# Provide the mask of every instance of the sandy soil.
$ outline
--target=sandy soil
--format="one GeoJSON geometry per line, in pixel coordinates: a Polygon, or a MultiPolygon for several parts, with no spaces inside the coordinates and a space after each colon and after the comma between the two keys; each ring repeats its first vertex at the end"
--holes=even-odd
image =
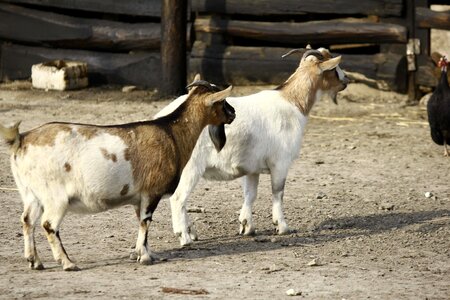
{"type": "MultiPolygon", "coordinates": [[[[301,294],[298,299],[450,299],[450,223],[449,158],[443,158],[443,148],[431,143],[424,107],[401,106],[406,99],[401,95],[374,90],[362,85],[353,84],[340,95],[338,107],[326,99],[316,106],[307,128],[301,155],[291,168],[285,190],[285,210],[288,223],[296,232],[286,236],[275,236],[270,214],[271,208],[269,176],[261,176],[258,199],[255,204],[255,220],[258,231],[255,237],[238,236],[238,214],[242,201],[240,182],[200,182],[189,203],[190,207],[205,208],[204,213],[191,213],[201,239],[188,249],[180,248],[177,238],[172,234],[168,201],[162,201],[156,212],[149,238],[151,249],[161,259],[151,266],[142,266],[128,259],[137,234],[137,221],[130,206],[95,215],[68,215],[62,225],[61,236],[67,251],[83,271],[66,273],[53,261],[50,249],[40,228],[37,232],[37,247],[46,269],[42,271],[32,271],[23,257],[23,245],[20,220],[21,202],[10,171],[6,145],[0,145],[0,298],[11,299],[21,298],[66,299],[94,298],[207,299],[287,299],[286,290],[293,289],[301,294]],[[176,288],[193,295],[170,294],[171,288],[176,288]],[[314,259],[318,262],[316,266],[307,265],[314,259]],[[425,197],[425,192],[432,192],[432,197],[425,197]]],[[[28,84],[16,84],[0,88],[0,122],[6,125],[22,118],[22,131],[53,120],[108,124],[147,119],[169,102],[154,102],[150,91],[123,93],[114,89],[96,88],[73,92],[49,92],[30,90],[28,84]]],[[[256,88],[236,89],[235,94],[248,93],[256,88]]]]}

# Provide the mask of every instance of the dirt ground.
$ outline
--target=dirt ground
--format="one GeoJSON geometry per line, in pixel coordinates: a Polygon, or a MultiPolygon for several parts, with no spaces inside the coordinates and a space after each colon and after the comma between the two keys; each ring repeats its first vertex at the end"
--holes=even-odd
{"type": "MultiPolygon", "coordinates": [[[[291,168],[285,190],[285,212],[288,223],[296,232],[285,236],[277,236],[271,223],[271,198],[268,175],[262,175],[255,211],[256,237],[242,237],[238,235],[238,215],[242,200],[240,181],[224,182],[201,181],[190,200],[189,207],[204,208],[204,212],[191,214],[199,234],[199,241],[189,248],[180,248],[178,239],[172,234],[168,201],[162,201],[156,211],[149,238],[150,246],[159,260],[147,267],[129,260],[129,254],[137,236],[138,223],[130,206],[95,215],[68,215],[62,224],[61,237],[70,256],[82,270],[78,272],[65,272],[53,260],[49,246],[40,228],[36,231],[37,247],[46,269],[42,271],[31,271],[24,257],[20,218],[22,207],[10,170],[6,145],[0,147],[0,298],[131,299],[279,299],[288,298],[285,291],[292,289],[301,294],[296,298],[315,299],[450,299],[450,158],[443,158],[443,148],[434,144],[430,138],[425,108],[418,106],[404,106],[405,97],[394,93],[378,91],[359,84],[353,84],[340,94],[338,107],[326,99],[315,106],[307,128],[300,157],[291,168]],[[190,294],[170,293],[174,287],[190,294]],[[308,265],[316,258],[316,265],[308,265]]],[[[154,98],[149,91],[122,92],[114,89],[96,88],[71,92],[50,92],[31,90],[26,82],[0,87],[0,123],[7,124],[23,119],[21,130],[27,130],[46,122],[57,120],[101,124],[111,124],[148,119],[169,101],[148,101],[154,98]]],[[[234,94],[245,94],[257,88],[236,88],[234,94]]]]}

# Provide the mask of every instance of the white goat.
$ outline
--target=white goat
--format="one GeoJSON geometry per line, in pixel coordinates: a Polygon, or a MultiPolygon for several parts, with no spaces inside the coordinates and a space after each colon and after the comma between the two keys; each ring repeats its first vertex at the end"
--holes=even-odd
{"type": "MultiPolygon", "coordinates": [[[[266,90],[245,97],[230,97],[226,100],[236,109],[236,120],[225,128],[227,141],[221,152],[217,152],[211,141],[206,130],[202,132],[190,159],[182,173],[179,185],[171,197],[172,219],[174,232],[180,236],[180,242],[182,246],[190,244],[197,236],[187,214],[186,207],[187,198],[194,188],[201,176],[213,180],[231,180],[243,176],[244,201],[239,217],[241,234],[248,235],[253,234],[255,229],[252,220],[252,206],[257,194],[259,174],[266,173],[271,175],[273,207],[272,212],[273,220],[279,234],[285,234],[289,232],[283,213],[282,204],[285,183],[288,171],[294,159],[298,157],[305,128],[311,108],[324,94],[328,94],[336,103],[336,94],[347,86],[348,80],[339,66],[341,56],[333,58],[328,50],[321,48],[317,50],[308,50],[304,53],[299,66],[286,82],[274,90],[266,90]]],[[[160,116],[169,113],[184,101],[185,96],[181,96],[156,115],[160,116]]],[[[215,127],[209,126],[211,132],[224,137],[223,126],[215,127]]],[[[286,55],[300,51],[300,49],[295,49],[286,55]]]]}
{"type": "Polygon", "coordinates": [[[137,260],[144,265],[151,262],[150,252],[147,245],[147,232],[153,213],[164,194],[173,193],[177,185],[183,168],[190,157],[198,137],[206,125],[211,124],[231,123],[235,117],[233,109],[224,100],[230,93],[231,87],[223,91],[217,92],[205,81],[191,83],[194,87],[186,97],[185,102],[169,115],[157,120],[108,126],[68,123],[49,123],[24,133],[19,133],[18,124],[9,128],[0,126],[0,134],[11,147],[11,169],[24,204],[24,211],[22,216],[25,250],[25,255],[32,269],[43,269],[43,265],[37,253],[34,240],[34,230],[37,219],[42,215],[41,223],[51,247],[55,260],[61,262],[64,270],[78,270],[77,266],[70,260],[62,244],[59,234],[60,225],[65,214],[69,211],[80,213],[94,213],[129,204],[134,206],[139,222],[139,228],[135,251],[137,260]]]}

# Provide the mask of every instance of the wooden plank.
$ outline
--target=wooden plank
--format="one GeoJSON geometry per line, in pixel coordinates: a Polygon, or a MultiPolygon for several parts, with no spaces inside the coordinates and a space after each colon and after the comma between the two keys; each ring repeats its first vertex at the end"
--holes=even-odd
{"type": "Polygon", "coordinates": [[[417,60],[418,69],[416,76],[416,84],[422,86],[432,87],[436,87],[439,81],[440,75],[440,70],[433,62],[430,57],[426,56],[419,56],[417,60]]]}
{"type": "Polygon", "coordinates": [[[186,57],[186,21],[187,3],[183,0],[162,0],[161,37],[162,35],[161,52],[161,64],[162,78],[160,92],[162,95],[167,96],[178,95],[184,92],[186,84],[186,70],[187,66],[186,57]]]}
{"type": "Polygon", "coordinates": [[[433,28],[437,29],[450,30],[450,10],[442,12],[434,11],[428,8],[424,7],[416,7],[416,20],[420,28],[433,28]]]}
{"type": "MultiPolygon", "coordinates": [[[[205,79],[217,84],[253,85],[258,84],[279,84],[285,81],[295,70],[299,65],[300,55],[292,55],[282,59],[281,56],[291,50],[290,48],[266,47],[252,47],[230,46],[217,45],[213,46],[206,46],[204,43],[196,42],[193,47],[189,63],[189,78],[198,73],[202,74],[205,79]]],[[[343,60],[340,67],[350,71],[361,73],[370,78],[375,78],[377,66],[377,55],[343,55],[343,60]]]]}
{"type": "Polygon", "coordinates": [[[314,21],[302,23],[268,22],[256,22],[232,20],[197,18],[195,22],[194,27],[197,32],[204,32],[219,33],[237,37],[242,37],[255,40],[292,44],[323,43],[327,44],[338,43],[405,43],[407,39],[407,32],[405,27],[400,25],[362,21],[355,19],[348,19],[325,21],[314,21]]]}
{"type": "Polygon", "coordinates": [[[0,3],[0,38],[8,40],[67,48],[92,49],[102,49],[112,51],[121,51],[159,49],[161,37],[159,23],[137,23],[133,24],[93,19],[78,18],[21,7],[19,6],[0,3]]]}
{"type": "Polygon", "coordinates": [[[132,85],[155,88],[159,86],[161,78],[160,57],[159,53],[155,52],[145,52],[130,54],[98,52],[79,50],[54,49],[37,47],[32,47],[9,44],[3,44],[0,48],[0,81],[20,79],[28,79],[31,75],[31,65],[39,63],[58,59],[82,61],[88,64],[89,83],[102,84],[106,83],[111,84],[132,85]]]}
{"type": "Polygon", "coordinates": [[[389,89],[402,93],[407,93],[407,86],[408,74],[407,70],[406,61],[404,54],[386,53],[380,53],[376,56],[377,58],[377,69],[375,78],[382,81],[386,82],[389,89]]]}
{"type": "Polygon", "coordinates": [[[103,13],[119,14],[154,17],[160,17],[161,9],[161,0],[130,0],[126,1],[108,0],[75,0],[77,1],[71,0],[1,0],[4,2],[19,4],[29,4],[47,7],[52,7],[85,11],[89,11],[103,13]]]}
{"type": "Polygon", "coordinates": [[[192,10],[197,12],[206,13],[235,14],[254,15],[258,16],[265,15],[299,15],[307,13],[336,14],[342,14],[346,15],[353,14],[373,15],[382,16],[401,16],[403,9],[403,4],[402,0],[366,0],[362,1],[354,0],[301,0],[303,1],[293,0],[276,1],[270,0],[258,0],[255,4],[255,0],[192,0],[192,10]]]}

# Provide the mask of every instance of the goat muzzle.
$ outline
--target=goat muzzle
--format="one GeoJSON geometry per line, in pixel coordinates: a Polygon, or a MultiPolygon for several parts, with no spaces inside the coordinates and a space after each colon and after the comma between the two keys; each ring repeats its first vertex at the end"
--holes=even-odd
{"type": "Polygon", "coordinates": [[[225,99],[223,106],[224,110],[227,120],[227,124],[231,124],[234,120],[236,116],[235,111],[235,110],[225,99]]]}

